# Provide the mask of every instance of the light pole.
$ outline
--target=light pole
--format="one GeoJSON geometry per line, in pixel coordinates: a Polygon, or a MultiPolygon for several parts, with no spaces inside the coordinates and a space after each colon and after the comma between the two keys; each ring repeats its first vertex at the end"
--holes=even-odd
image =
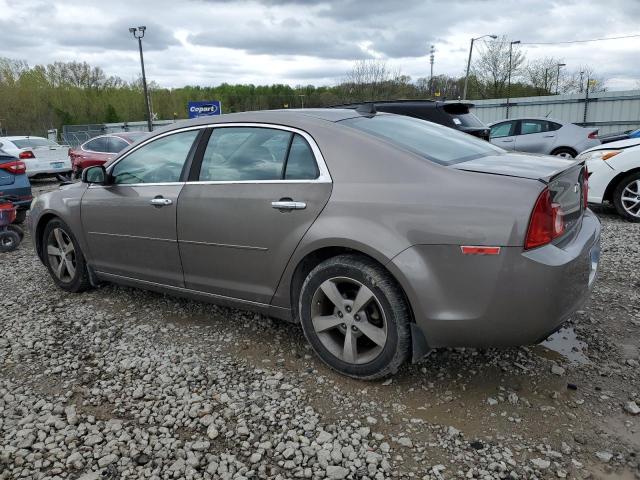
{"type": "Polygon", "coordinates": [[[508,77],[507,92],[506,118],[509,119],[510,97],[511,78],[512,62],[512,52],[514,44],[519,44],[522,42],[519,40],[515,41],[510,41],[509,54],[508,77]]]}
{"type": "Polygon", "coordinates": [[[150,105],[147,86],[142,47],[142,38],[144,37],[146,26],[140,26],[138,27],[133,27],[129,28],[129,32],[133,34],[134,38],[138,40],[142,74],[143,88],[145,100],[145,104],[147,116],[148,129],[150,133],[153,129],[150,105]]]}
{"type": "Polygon", "coordinates": [[[301,104],[301,108],[304,109],[304,100],[305,94],[298,94],[299,98],[300,96],[301,104]]]}
{"type": "Polygon", "coordinates": [[[430,78],[429,82],[430,88],[429,86],[430,91],[430,95],[432,95],[433,91],[433,70],[435,54],[435,47],[431,44],[430,51],[430,78]]]}
{"type": "Polygon", "coordinates": [[[567,65],[564,63],[558,63],[557,66],[557,71],[556,86],[556,90],[555,94],[558,95],[559,91],[559,82],[560,68],[567,65]]]}
{"type": "Polygon", "coordinates": [[[468,79],[470,71],[470,67],[474,42],[474,41],[479,40],[486,37],[489,37],[493,39],[497,39],[497,35],[484,35],[479,37],[470,39],[471,41],[466,72],[462,99],[466,101],[468,83],[468,79]]]}

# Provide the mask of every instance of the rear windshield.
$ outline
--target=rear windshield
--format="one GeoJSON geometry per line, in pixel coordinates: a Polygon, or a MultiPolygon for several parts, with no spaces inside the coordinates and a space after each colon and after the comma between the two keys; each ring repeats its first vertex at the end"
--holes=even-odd
{"type": "Polygon", "coordinates": [[[487,128],[474,114],[469,112],[469,108],[466,104],[458,103],[450,103],[442,106],[441,108],[450,116],[457,127],[487,128]]]}
{"type": "Polygon", "coordinates": [[[19,149],[26,148],[30,148],[50,146],[58,146],[58,144],[54,142],[44,138],[30,138],[26,139],[15,139],[10,141],[19,149]]]}
{"type": "Polygon", "coordinates": [[[503,153],[503,150],[487,142],[456,130],[429,122],[409,117],[389,114],[379,114],[369,117],[363,116],[344,120],[340,122],[379,138],[383,139],[441,165],[451,165],[485,156],[503,153]]]}

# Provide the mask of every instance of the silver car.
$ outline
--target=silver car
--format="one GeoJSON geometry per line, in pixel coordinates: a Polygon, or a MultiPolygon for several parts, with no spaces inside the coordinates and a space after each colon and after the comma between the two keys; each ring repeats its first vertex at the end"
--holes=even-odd
{"type": "Polygon", "coordinates": [[[31,226],[36,252],[60,288],[77,293],[103,282],[113,282],[255,311],[301,324],[309,343],[324,362],[343,374],[362,379],[379,378],[393,373],[407,360],[419,361],[431,348],[450,346],[507,346],[536,343],[558,328],[588,297],[594,282],[599,257],[600,223],[586,207],[586,183],[584,162],[510,153],[469,135],[418,119],[365,109],[336,109],[249,112],[191,120],[165,128],[126,149],[107,165],[84,169],[81,182],[38,197],[32,207],[31,226]]]}
{"type": "Polygon", "coordinates": [[[489,124],[490,130],[490,142],[506,150],[552,155],[568,158],[573,158],[586,149],[599,145],[600,141],[597,136],[599,130],[584,128],[573,124],[545,118],[522,118],[499,121],[489,124]]]}

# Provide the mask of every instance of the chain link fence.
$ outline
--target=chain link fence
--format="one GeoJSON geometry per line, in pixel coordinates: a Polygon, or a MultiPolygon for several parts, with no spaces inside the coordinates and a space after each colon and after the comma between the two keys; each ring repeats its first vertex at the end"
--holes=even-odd
{"type": "MultiPolygon", "coordinates": [[[[84,143],[90,139],[97,136],[112,133],[139,131],[147,132],[147,122],[143,121],[139,122],[129,122],[98,124],[72,125],[64,125],[61,137],[62,144],[68,145],[74,148],[84,143]]],[[[153,122],[154,129],[155,128],[174,123],[174,120],[158,120],[153,122]]]]}

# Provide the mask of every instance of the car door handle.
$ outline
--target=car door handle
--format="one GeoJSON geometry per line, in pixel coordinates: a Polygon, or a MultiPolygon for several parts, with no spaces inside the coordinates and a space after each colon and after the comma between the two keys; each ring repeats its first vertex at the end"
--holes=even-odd
{"type": "Polygon", "coordinates": [[[506,140],[501,140],[501,142],[506,143],[510,143],[514,141],[513,139],[504,139],[506,140]]]}
{"type": "Polygon", "coordinates": [[[555,137],[555,135],[544,135],[545,138],[551,138],[555,137]]]}
{"type": "Polygon", "coordinates": [[[174,202],[170,199],[161,197],[158,197],[151,199],[150,202],[153,206],[158,207],[167,206],[172,204],[174,202]]]}
{"type": "Polygon", "coordinates": [[[279,201],[275,201],[271,202],[271,206],[276,209],[283,210],[301,210],[306,208],[306,202],[300,202],[289,200],[281,200],[279,201]]]}

